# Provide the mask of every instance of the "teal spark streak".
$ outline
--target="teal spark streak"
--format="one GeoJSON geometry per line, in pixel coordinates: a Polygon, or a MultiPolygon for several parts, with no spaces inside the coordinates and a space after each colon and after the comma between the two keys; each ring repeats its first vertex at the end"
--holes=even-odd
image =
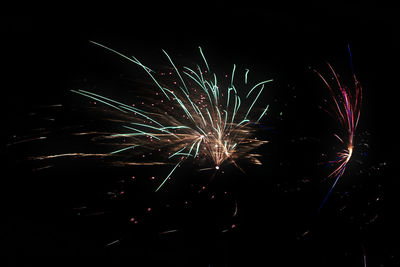
{"type": "Polygon", "coordinates": [[[100,102],[107,105],[112,107],[122,112],[126,113],[127,112],[113,105],[102,100],[98,98],[84,93],[79,91],[74,90],[70,90],[73,92],[87,97],[100,102]]]}
{"type": "Polygon", "coordinates": [[[234,109],[231,121],[231,125],[232,125],[238,109],[239,109],[240,105],[240,97],[235,94],[235,102],[234,109]]]}
{"type": "MultiPolygon", "coordinates": [[[[206,83],[205,83],[203,75],[200,67],[197,64],[197,66],[200,76],[201,79],[200,80],[203,86],[203,87],[207,94],[209,98],[211,106],[212,104],[213,106],[213,104],[209,95],[208,91],[206,87],[206,83]]],[[[210,89],[212,92],[214,96],[215,101],[215,105],[217,105],[217,98],[215,97],[215,93],[213,89],[210,88],[210,89]]]]}
{"type": "Polygon", "coordinates": [[[125,128],[136,131],[143,134],[143,135],[147,135],[159,140],[161,139],[157,137],[150,133],[145,132],[132,127],[126,126],[122,126],[125,128]]]}
{"type": "Polygon", "coordinates": [[[194,121],[195,121],[194,119],[186,107],[180,99],[173,93],[172,93],[174,96],[175,97],[174,100],[176,100],[184,111],[188,116],[189,117],[194,121]]]}
{"type": "Polygon", "coordinates": [[[183,148],[179,150],[167,158],[171,158],[183,151],[183,150],[187,148],[185,147],[183,147],[183,148]]]}
{"type": "Polygon", "coordinates": [[[167,133],[179,139],[179,137],[169,131],[165,130],[165,126],[164,128],[159,128],[146,124],[131,122],[131,124],[137,125],[145,127],[154,129],[160,131],[167,133]]]}
{"type": "Polygon", "coordinates": [[[207,136],[207,135],[204,131],[204,130],[197,126],[196,126],[198,129],[203,135],[203,136],[207,136]]]}
{"type": "Polygon", "coordinates": [[[213,74],[214,78],[214,84],[213,84],[216,88],[218,96],[219,98],[219,87],[217,85],[217,78],[215,73],[213,74]]]}
{"type": "Polygon", "coordinates": [[[205,84],[203,75],[201,69],[199,65],[197,65],[198,70],[200,75],[201,81],[205,89],[205,84]]]}
{"type": "Polygon", "coordinates": [[[76,90],[70,90],[76,93],[80,94],[93,99],[110,106],[125,113],[127,112],[123,110],[120,109],[122,108],[128,110],[148,119],[162,127],[164,127],[164,126],[155,120],[148,116],[143,114],[143,113],[147,113],[146,112],[137,108],[132,107],[122,103],[105,97],[88,91],[82,90],[74,91],[76,90]],[[100,98],[117,104],[121,107],[117,107],[98,98],[100,98]],[[92,96],[97,96],[95,97],[92,96]]]}
{"type": "Polygon", "coordinates": [[[104,48],[116,54],[117,54],[122,57],[136,64],[138,63],[134,60],[133,60],[129,57],[117,51],[102,44],[98,43],[94,41],[89,41],[92,43],[99,46],[104,48]]]}
{"type": "Polygon", "coordinates": [[[237,107],[236,112],[239,110],[241,103],[241,98],[238,96],[237,95],[238,103],[237,107]]]}
{"type": "Polygon", "coordinates": [[[190,148],[189,152],[187,153],[191,155],[191,152],[194,146],[199,140],[196,140],[192,145],[190,148]]]}
{"type": "Polygon", "coordinates": [[[246,119],[252,108],[255,103],[259,97],[262,92],[264,88],[264,84],[263,84],[260,90],[255,99],[248,110],[245,116],[245,120],[246,119]]]}
{"type": "Polygon", "coordinates": [[[212,118],[210,113],[208,109],[206,107],[206,110],[210,120],[210,122],[213,128],[214,128],[214,126],[212,118]]]}
{"type": "Polygon", "coordinates": [[[181,125],[179,126],[170,126],[164,127],[161,129],[191,129],[190,127],[181,125]]]}
{"type": "MultiPolygon", "coordinates": [[[[194,111],[199,115],[202,117],[203,121],[205,123],[204,127],[206,125],[205,121],[202,115],[200,110],[197,106],[190,98],[188,94],[185,94],[185,95],[190,103],[191,103],[192,106],[194,111]]],[[[193,120],[194,122],[194,119],[193,120]]]]}
{"type": "Polygon", "coordinates": [[[209,72],[210,72],[210,69],[205,57],[200,46],[198,47],[200,51],[200,53],[204,61],[209,72]]]}
{"type": "Polygon", "coordinates": [[[247,84],[247,80],[249,69],[246,69],[245,78],[245,84],[247,84]]]}
{"type": "Polygon", "coordinates": [[[207,85],[210,91],[213,93],[215,104],[216,106],[218,103],[218,93],[215,88],[215,86],[214,86],[207,81],[204,81],[205,85],[207,85]]]}
{"type": "Polygon", "coordinates": [[[242,120],[239,124],[238,124],[234,127],[236,128],[240,125],[244,123],[251,121],[247,119],[242,120]]]}
{"type": "Polygon", "coordinates": [[[189,92],[184,81],[181,76],[178,70],[174,64],[172,60],[169,55],[168,55],[166,51],[162,50],[163,52],[168,58],[171,64],[174,68],[180,79],[185,88],[187,93],[189,93],[189,92]]]}
{"type": "Polygon", "coordinates": [[[257,84],[250,90],[246,96],[247,99],[251,93],[254,89],[260,85],[270,82],[271,82],[274,80],[272,79],[264,81],[263,81],[257,84]]]}
{"type": "Polygon", "coordinates": [[[148,119],[153,122],[157,124],[162,127],[164,127],[163,125],[150,117],[139,112],[132,108],[128,106],[121,106],[121,108],[124,108],[133,112],[147,119],[148,119]]]}
{"type": "Polygon", "coordinates": [[[233,87],[229,87],[228,89],[227,96],[227,100],[226,109],[227,111],[229,107],[230,95],[230,91],[235,89],[233,87]]]}
{"type": "Polygon", "coordinates": [[[132,56],[133,59],[117,51],[99,43],[93,41],[89,41],[92,43],[99,46],[104,48],[134,63],[140,66],[145,70],[155,83],[161,90],[167,98],[169,101],[169,98],[167,94],[166,94],[164,90],[151,73],[150,74],[151,69],[145,66],[138,60],[134,57],[132,56]]]}
{"type": "Polygon", "coordinates": [[[219,119],[219,124],[221,124],[222,118],[221,120],[221,115],[218,107],[216,107],[216,109],[219,119]]]}
{"type": "Polygon", "coordinates": [[[177,163],[170,173],[168,175],[160,185],[155,191],[156,192],[160,189],[172,174],[175,170],[180,164],[182,162],[178,162],[180,163],[177,163]]]}
{"type": "Polygon", "coordinates": [[[135,146],[137,145],[132,145],[134,146],[131,146],[117,150],[117,151],[110,152],[110,154],[115,154],[129,149],[137,147],[135,146]]]}
{"type": "Polygon", "coordinates": [[[211,104],[212,102],[212,101],[208,91],[206,87],[201,83],[201,79],[200,78],[197,74],[197,73],[190,69],[186,67],[183,67],[189,70],[195,74],[198,78],[200,80],[198,80],[190,74],[189,73],[184,71],[183,73],[187,75],[188,76],[200,86],[206,93],[210,101],[211,104]]]}
{"type": "Polygon", "coordinates": [[[208,125],[207,124],[205,119],[201,111],[197,106],[196,104],[195,107],[197,111],[197,113],[201,116],[203,123],[204,126],[208,125]]]}
{"type": "MultiPolygon", "coordinates": [[[[120,105],[120,107],[118,108],[108,103],[106,103],[102,101],[101,102],[111,106],[125,113],[125,111],[119,109],[122,108],[128,110],[137,114],[148,119],[153,122],[161,126],[161,127],[165,127],[164,126],[150,117],[142,113],[148,113],[140,109],[133,107],[127,105],[122,103],[105,97],[94,93],[83,90],[79,90],[79,92],[83,92],[87,94],[93,95],[100,98],[104,99],[113,103],[120,105]]],[[[93,97],[89,96],[87,97],[91,97],[91,98],[93,97]]]]}
{"type": "Polygon", "coordinates": [[[198,153],[200,145],[203,139],[200,139],[200,140],[197,145],[196,150],[194,157],[196,157],[198,153]]]}
{"type": "Polygon", "coordinates": [[[226,110],[222,110],[225,112],[224,126],[224,131],[225,129],[227,120],[228,112],[226,110]]]}
{"type": "Polygon", "coordinates": [[[231,87],[233,84],[234,77],[236,66],[234,63],[231,77],[231,87]]]}
{"type": "Polygon", "coordinates": [[[258,123],[259,121],[264,115],[267,111],[269,107],[269,106],[268,104],[256,122],[258,123]]]}
{"type": "Polygon", "coordinates": [[[219,125],[219,124],[216,125],[218,129],[217,131],[218,135],[218,139],[221,139],[222,134],[221,129],[219,125]]]}

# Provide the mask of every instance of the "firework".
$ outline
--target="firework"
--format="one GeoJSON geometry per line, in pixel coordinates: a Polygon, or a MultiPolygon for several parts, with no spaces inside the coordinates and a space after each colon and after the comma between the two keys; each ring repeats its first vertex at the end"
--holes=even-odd
{"type": "MultiPolygon", "coordinates": [[[[271,83],[272,79],[262,81],[250,87],[246,95],[241,95],[234,83],[236,68],[233,64],[233,69],[224,86],[211,71],[200,46],[199,50],[205,67],[204,72],[198,64],[195,69],[187,67],[178,68],[167,53],[163,51],[171,66],[168,80],[164,72],[158,73],[143,64],[135,57],[129,57],[117,51],[96,42],[91,43],[104,48],[130,61],[143,69],[152,80],[155,91],[150,87],[146,89],[146,93],[151,94],[147,98],[143,97],[141,105],[123,103],[99,94],[83,90],[70,90],[110,107],[121,115],[121,120],[114,120],[120,123],[126,132],[100,135],[96,139],[111,140],[118,148],[108,153],[108,157],[122,154],[134,156],[131,162],[122,161],[129,165],[144,165],[169,164],[173,166],[169,173],[161,182],[156,190],[160,189],[182,163],[190,159],[196,161],[205,167],[200,170],[212,170],[216,173],[223,164],[233,164],[240,169],[236,159],[245,158],[256,164],[262,164],[257,158],[259,154],[251,154],[252,150],[267,142],[254,137],[255,130],[251,125],[259,122],[268,110],[268,105],[263,109],[257,111],[255,106],[267,83],[271,83]],[[252,119],[256,113],[256,119],[252,119]]],[[[249,70],[247,68],[243,78],[247,87],[249,70]]]]}
{"type": "Polygon", "coordinates": [[[327,111],[336,119],[337,119],[343,132],[343,135],[337,134],[334,135],[344,147],[341,151],[337,152],[336,159],[329,162],[330,165],[335,166],[333,171],[329,175],[328,177],[335,177],[334,183],[325,197],[320,206],[319,209],[321,209],[341,176],[344,174],[346,167],[352,156],[354,147],[354,137],[359,119],[362,96],[362,88],[353,71],[354,88],[353,93],[351,89],[343,85],[339,79],[338,75],[329,63],[328,64],[329,68],[332,73],[335,83],[335,85],[331,85],[319,72],[314,70],[319,76],[330,92],[333,100],[333,109],[334,113],[327,111]]]}

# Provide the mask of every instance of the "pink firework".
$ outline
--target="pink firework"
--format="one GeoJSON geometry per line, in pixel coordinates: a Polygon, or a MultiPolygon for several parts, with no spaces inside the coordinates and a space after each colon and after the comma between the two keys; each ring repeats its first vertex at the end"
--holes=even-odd
{"type": "Polygon", "coordinates": [[[362,99],[362,88],[353,71],[354,88],[352,91],[348,86],[343,86],[340,81],[337,74],[329,63],[328,64],[334,78],[334,85],[331,85],[319,72],[314,70],[319,76],[327,87],[331,93],[334,105],[333,108],[334,113],[328,112],[330,114],[336,119],[337,119],[343,131],[343,135],[335,134],[335,137],[340,141],[344,148],[341,151],[337,152],[337,158],[334,160],[329,162],[331,166],[335,166],[334,170],[330,173],[329,177],[335,177],[334,183],[321,204],[319,209],[321,209],[341,176],[343,175],[347,165],[350,160],[353,153],[354,143],[354,138],[360,115],[360,111],[362,99]]]}

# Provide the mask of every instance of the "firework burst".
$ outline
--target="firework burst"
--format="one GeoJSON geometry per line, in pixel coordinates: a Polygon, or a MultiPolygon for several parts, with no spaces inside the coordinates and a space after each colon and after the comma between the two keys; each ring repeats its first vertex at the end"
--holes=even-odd
{"type": "Polygon", "coordinates": [[[337,156],[335,160],[330,161],[329,165],[334,166],[334,170],[330,173],[328,177],[335,177],[334,183],[322,202],[319,208],[320,210],[322,208],[339,179],[344,173],[348,163],[352,157],[354,146],[354,139],[360,115],[360,110],[362,98],[362,88],[353,72],[354,87],[353,91],[348,87],[343,85],[339,79],[338,75],[330,64],[328,63],[329,68],[332,74],[335,84],[331,85],[324,76],[317,71],[315,71],[329,90],[333,100],[333,109],[334,113],[327,111],[333,117],[338,120],[340,126],[343,131],[343,135],[337,134],[334,135],[344,147],[341,151],[337,152],[337,156]]]}
{"type": "MultiPolygon", "coordinates": [[[[96,139],[109,140],[119,148],[107,154],[113,156],[124,154],[132,156],[132,160],[122,162],[128,165],[174,165],[169,173],[160,183],[156,191],[160,189],[182,163],[190,159],[197,161],[203,166],[202,170],[212,170],[216,173],[223,164],[233,164],[240,169],[237,160],[243,158],[249,159],[252,163],[261,164],[256,155],[250,152],[266,142],[255,138],[255,130],[251,125],[259,122],[268,110],[268,106],[258,111],[255,106],[267,83],[271,83],[272,79],[262,81],[253,85],[245,95],[241,95],[234,83],[236,68],[233,64],[233,69],[226,85],[221,85],[216,74],[211,72],[207,61],[200,47],[199,50],[205,67],[204,72],[198,64],[195,69],[184,66],[178,69],[168,54],[163,50],[171,66],[169,74],[174,74],[175,80],[167,79],[165,73],[158,73],[141,63],[137,58],[128,56],[96,42],[91,42],[126,59],[140,67],[146,72],[153,82],[156,91],[150,88],[146,89],[147,93],[152,92],[149,98],[142,100],[151,104],[145,104],[139,107],[134,104],[129,105],[104,96],[99,94],[83,90],[70,90],[110,107],[121,115],[122,120],[117,120],[127,132],[99,135],[96,139]],[[252,119],[257,112],[256,119],[252,119]]],[[[246,70],[243,83],[247,86],[249,70],[246,70]]]]}

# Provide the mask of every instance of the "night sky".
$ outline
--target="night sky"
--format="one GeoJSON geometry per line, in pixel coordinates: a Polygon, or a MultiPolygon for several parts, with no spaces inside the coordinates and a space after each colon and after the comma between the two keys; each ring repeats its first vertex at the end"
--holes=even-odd
{"type": "Polygon", "coordinates": [[[1,177],[1,239],[5,248],[6,266],[335,266],[400,266],[399,193],[400,182],[396,173],[397,129],[397,87],[398,25],[394,8],[359,2],[355,4],[312,4],[287,7],[267,4],[262,6],[219,4],[198,8],[194,6],[179,8],[173,5],[121,7],[117,10],[99,13],[94,11],[34,16],[4,16],[0,18],[2,77],[2,124],[1,161],[4,165],[1,177]],[[85,89],[104,93],[120,99],[127,98],[138,82],[148,79],[137,66],[93,44],[88,41],[93,40],[140,59],[147,65],[162,68],[169,64],[161,50],[166,50],[177,63],[189,65],[202,61],[197,46],[202,47],[209,64],[221,75],[230,74],[234,63],[241,72],[248,68],[253,82],[272,78],[260,102],[270,108],[257,133],[258,137],[270,142],[260,148],[263,166],[243,163],[244,173],[230,166],[213,177],[186,163],[161,190],[154,192],[160,180],[150,178],[166,176],[170,167],[114,167],[103,159],[61,158],[44,161],[30,160],[35,156],[84,151],[95,153],[108,153],[94,142],[71,134],[86,129],[99,131],[118,130],[118,125],[103,122],[103,114],[87,108],[89,100],[73,94],[70,90],[85,89]],[[346,171],[321,211],[317,209],[332,184],[327,163],[337,150],[333,135],[338,129],[338,123],[319,107],[330,100],[328,92],[313,69],[329,76],[328,61],[350,86],[352,75],[348,46],[350,44],[355,74],[363,87],[363,99],[354,155],[346,171]]]}

